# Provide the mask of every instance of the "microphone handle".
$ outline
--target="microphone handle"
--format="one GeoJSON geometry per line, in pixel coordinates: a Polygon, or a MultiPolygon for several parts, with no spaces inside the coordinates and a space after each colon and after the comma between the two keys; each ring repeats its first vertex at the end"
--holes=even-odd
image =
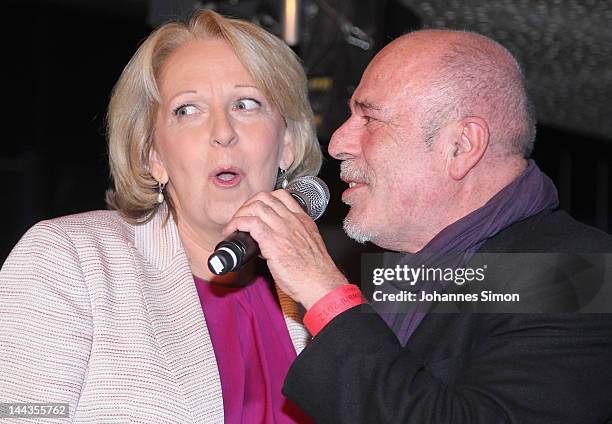
{"type": "Polygon", "coordinates": [[[256,256],[259,252],[259,247],[257,243],[248,232],[236,231],[219,243],[215,248],[215,252],[209,257],[208,264],[210,271],[217,275],[223,275],[231,271],[236,271],[244,264],[256,256]]]}
{"type": "MultiPolygon", "coordinates": [[[[216,245],[214,253],[208,258],[208,266],[210,271],[217,275],[223,275],[229,272],[239,270],[241,266],[248,262],[259,254],[259,247],[257,243],[248,232],[236,231],[216,245]]],[[[291,193],[305,212],[308,212],[306,202],[298,195],[291,193]]]]}

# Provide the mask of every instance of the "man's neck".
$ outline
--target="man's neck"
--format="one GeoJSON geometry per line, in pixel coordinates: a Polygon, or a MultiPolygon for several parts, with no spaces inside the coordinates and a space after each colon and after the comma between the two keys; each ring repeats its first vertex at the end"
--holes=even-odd
{"type": "Polygon", "coordinates": [[[449,200],[444,208],[444,212],[438,214],[429,227],[421,232],[417,237],[412,237],[404,243],[393,246],[381,246],[388,249],[410,253],[419,252],[444,229],[482,207],[499,192],[518,178],[524,171],[528,164],[527,160],[520,158],[508,158],[508,162],[504,163],[504,166],[495,168],[486,164],[470,173],[464,181],[459,182],[456,192],[449,200]]]}

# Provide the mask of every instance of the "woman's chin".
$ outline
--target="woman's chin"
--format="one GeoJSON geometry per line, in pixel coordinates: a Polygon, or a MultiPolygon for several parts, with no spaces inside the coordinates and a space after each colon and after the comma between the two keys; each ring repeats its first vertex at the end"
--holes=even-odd
{"type": "Polygon", "coordinates": [[[234,208],[230,208],[226,210],[222,211],[214,211],[218,213],[216,213],[210,217],[210,224],[211,228],[218,228],[220,232],[233,217],[235,213],[241,205],[239,205],[234,208]]]}
{"type": "Polygon", "coordinates": [[[234,216],[236,212],[251,196],[240,196],[235,198],[231,201],[215,200],[208,202],[204,205],[197,207],[195,205],[191,208],[189,213],[192,219],[196,221],[199,227],[208,229],[209,231],[220,232],[225,226],[234,216]]]}

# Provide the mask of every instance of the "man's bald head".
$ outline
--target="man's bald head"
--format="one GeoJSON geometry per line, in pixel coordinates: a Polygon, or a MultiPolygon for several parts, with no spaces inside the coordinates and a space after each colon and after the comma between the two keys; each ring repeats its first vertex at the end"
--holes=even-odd
{"type": "Polygon", "coordinates": [[[486,37],[474,33],[448,30],[420,30],[399,37],[383,49],[372,63],[386,66],[390,73],[399,73],[411,86],[409,90],[424,108],[423,129],[427,143],[433,143],[439,130],[452,119],[461,119],[468,116],[479,116],[489,124],[490,138],[490,148],[504,154],[516,154],[529,158],[535,138],[535,118],[526,93],[523,75],[518,64],[510,52],[498,43],[486,37]]]}

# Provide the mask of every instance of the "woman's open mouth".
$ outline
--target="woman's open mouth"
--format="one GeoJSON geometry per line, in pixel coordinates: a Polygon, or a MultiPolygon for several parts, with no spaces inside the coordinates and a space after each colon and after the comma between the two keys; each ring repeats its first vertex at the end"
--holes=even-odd
{"type": "Polygon", "coordinates": [[[240,182],[242,178],[242,171],[236,168],[225,168],[221,169],[218,169],[211,174],[211,178],[214,184],[222,188],[231,188],[237,186],[240,182]]]}

